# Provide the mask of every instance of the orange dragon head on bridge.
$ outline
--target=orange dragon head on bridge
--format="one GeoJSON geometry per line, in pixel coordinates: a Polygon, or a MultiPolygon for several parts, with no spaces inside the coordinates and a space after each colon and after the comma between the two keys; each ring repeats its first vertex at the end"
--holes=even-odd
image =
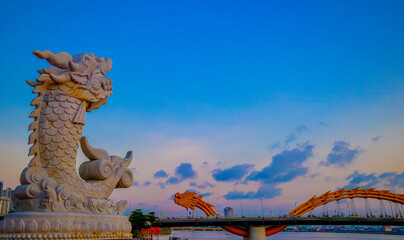
{"type": "Polygon", "coordinates": [[[212,215],[214,216],[219,214],[211,207],[215,207],[215,206],[206,202],[202,200],[202,195],[198,195],[194,192],[187,191],[183,193],[176,193],[175,196],[174,200],[175,204],[176,204],[185,208],[194,210],[196,206],[197,207],[201,210],[208,216],[212,215]]]}

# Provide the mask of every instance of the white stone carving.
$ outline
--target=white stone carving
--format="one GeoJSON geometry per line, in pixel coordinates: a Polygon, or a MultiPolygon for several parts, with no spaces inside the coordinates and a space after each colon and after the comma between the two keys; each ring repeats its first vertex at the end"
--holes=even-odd
{"type": "Polygon", "coordinates": [[[16,235],[10,234],[10,230],[16,234],[25,234],[27,238],[29,233],[31,237],[28,239],[40,239],[44,237],[53,236],[51,237],[66,239],[68,234],[75,236],[81,236],[78,234],[89,234],[90,238],[104,236],[105,233],[106,238],[126,238],[132,236],[129,234],[131,226],[127,219],[127,217],[114,214],[67,213],[43,212],[22,212],[7,215],[7,218],[3,222],[3,226],[8,226],[5,230],[9,232],[7,233],[0,234],[0,239],[6,239],[17,238],[16,235]],[[76,219],[73,225],[71,222],[72,219],[76,219]]]}
{"type": "Polygon", "coordinates": [[[92,147],[85,136],[81,136],[82,129],[85,124],[85,114],[105,104],[112,93],[112,80],[103,76],[112,68],[112,62],[109,58],[96,57],[92,54],[86,53],[73,56],[63,52],[54,54],[46,50],[42,52],[36,50],[32,53],[41,59],[46,59],[52,66],[38,71],[39,77],[34,81],[26,81],[30,86],[34,87],[33,93],[39,94],[32,100],[31,105],[35,107],[29,117],[34,119],[28,129],[33,131],[28,138],[28,143],[32,144],[28,155],[34,157],[23,171],[20,178],[21,185],[17,187],[15,193],[16,201],[15,205],[16,213],[6,215],[0,226],[0,239],[16,238],[18,233],[24,234],[25,239],[29,233],[32,239],[51,238],[66,239],[68,235],[74,232],[78,234],[88,234],[88,238],[102,237],[108,238],[117,235],[122,238],[130,237],[131,228],[127,217],[122,216],[126,201],[115,202],[108,199],[115,188],[126,188],[131,186],[133,182],[133,176],[131,171],[128,167],[132,160],[133,154],[130,150],[125,157],[110,156],[107,151],[92,147]],[[79,144],[88,161],[83,163],[79,168],[79,175],[76,170],[76,157],[79,144]],[[114,226],[125,226],[118,230],[114,226]],[[105,234],[99,237],[97,233],[105,234]]]}

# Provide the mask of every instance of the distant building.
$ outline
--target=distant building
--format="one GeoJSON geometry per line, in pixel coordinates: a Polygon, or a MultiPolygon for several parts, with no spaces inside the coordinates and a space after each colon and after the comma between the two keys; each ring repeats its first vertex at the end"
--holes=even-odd
{"type": "Polygon", "coordinates": [[[4,197],[0,197],[0,216],[3,216],[8,213],[10,209],[11,199],[11,198],[4,197]]]}
{"type": "Polygon", "coordinates": [[[12,192],[11,188],[7,188],[7,189],[1,191],[1,197],[4,197],[11,198],[13,190],[12,192]]]}
{"type": "Polygon", "coordinates": [[[0,182],[0,189],[1,187],[0,196],[0,216],[3,216],[12,210],[14,210],[13,204],[13,200],[14,192],[11,188],[8,188],[3,190],[3,182],[0,182]]]}
{"type": "Polygon", "coordinates": [[[224,216],[228,218],[234,218],[234,213],[233,208],[229,207],[225,207],[227,208],[224,208],[224,216]]]}

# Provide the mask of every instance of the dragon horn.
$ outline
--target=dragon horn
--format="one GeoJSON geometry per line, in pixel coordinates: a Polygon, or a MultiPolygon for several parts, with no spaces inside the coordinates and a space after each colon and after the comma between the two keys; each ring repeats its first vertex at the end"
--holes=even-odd
{"type": "Polygon", "coordinates": [[[67,69],[68,67],[68,62],[72,60],[73,58],[71,55],[65,52],[60,52],[56,54],[54,54],[48,50],[40,51],[37,50],[33,51],[34,56],[35,54],[38,58],[42,59],[46,59],[51,65],[58,67],[62,69],[67,69]]]}
{"type": "Polygon", "coordinates": [[[58,75],[57,75],[50,73],[49,74],[49,75],[53,81],[54,81],[59,84],[62,84],[67,82],[71,80],[71,77],[69,72],[65,73],[62,74],[58,75]]]}
{"type": "Polygon", "coordinates": [[[69,61],[68,66],[69,64],[70,71],[75,72],[83,72],[84,70],[83,71],[83,66],[80,65],[73,62],[74,61],[69,61]]]}
{"type": "Polygon", "coordinates": [[[39,85],[40,85],[42,84],[38,82],[28,81],[30,80],[25,80],[27,84],[33,87],[35,87],[39,85]]]}
{"type": "Polygon", "coordinates": [[[88,159],[93,160],[109,160],[110,158],[108,152],[102,149],[97,148],[93,148],[89,143],[86,137],[82,137],[80,141],[81,148],[84,154],[88,159]]]}
{"type": "Polygon", "coordinates": [[[125,161],[126,160],[130,162],[132,161],[133,157],[133,151],[128,151],[125,157],[125,161]]]}

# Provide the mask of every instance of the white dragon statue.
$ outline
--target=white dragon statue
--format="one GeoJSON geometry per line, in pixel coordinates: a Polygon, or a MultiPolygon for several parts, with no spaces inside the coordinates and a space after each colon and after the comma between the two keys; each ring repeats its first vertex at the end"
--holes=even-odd
{"type": "Polygon", "coordinates": [[[70,212],[122,214],[127,201],[115,202],[107,199],[115,188],[129,188],[133,182],[133,176],[131,171],[128,167],[132,160],[132,151],[128,152],[126,157],[110,156],[105,150],[94,148],[88,143],[86,137],[82,137],[82,130],[85,123],[85,113],[98,108],[107,102],[107,98],[112,94],[112,80],[103,76],[112,69],[112,60],[107,58],[97,57],[92,54],[86,53],[72,56],[64,52],[54,54],[47,50],[41,52],[36,50],[32,53],[41,59],[46,59],[52,66],[38,71],[40,75],[35,81],[26,81],[30,86],[34,87],[33,93],[39,94],[30,102],[35,108],[30,115],[34,120],[29,126],[29,130],[33,131],[29,137],[28,143],[33,145],[29,151],[29,156],[34,156],[27,167],[23,171],[20,179],[21,185],[16,188],[15,194],[17,211],[70,212]],[[83,152],[89,160],[81,164],[78,175],[76,169],[76,157],[79,143],[83,152]]]}

